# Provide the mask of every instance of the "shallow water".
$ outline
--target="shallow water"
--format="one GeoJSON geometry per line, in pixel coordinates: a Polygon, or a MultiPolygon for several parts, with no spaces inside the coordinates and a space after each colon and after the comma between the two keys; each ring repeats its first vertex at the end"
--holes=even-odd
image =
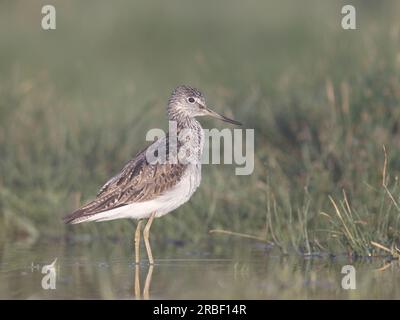
{"type": "Polygon", "coordinates": [[[143,259],[142,265],[136,266],[133,262],[132,243],[111,242],[69,242],[54,240],[43,241],[33,246],[8,243],[0,244],[0,299],[199,299],[343,299],[374,298],[398,299],[400,295],[400,268],[398,262],[394,261],[383,271],[376,271],[387,263],[384,258],[367,259],[352,261],[345,257],[301,257],[294,255],[284,256],[272,253],[266,245],[250,242],[225,240],[218,241],[205,241],[203,245],[185,244],[172,242],[166,245],[153,243],[153,252],[157,261],[153,268],[146,263],[145,248],[141,251],[143,259]],[[355,281],[356,289],[343,289],[341,269],[346,265],[352,265],[355,269],[355,281]],[[43,278],[54,271],[54,279],[46,278],[45,287],[55,284],[55,289],[44,289],[42,285],[43,278]],[[43,270],[44,266],[52,263],[56,259],[53,271],[43,270]]]}

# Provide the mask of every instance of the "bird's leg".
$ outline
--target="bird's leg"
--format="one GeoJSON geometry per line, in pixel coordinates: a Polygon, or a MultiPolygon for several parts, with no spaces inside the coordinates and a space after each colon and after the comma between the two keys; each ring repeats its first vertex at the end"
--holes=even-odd
{"type": "Polygon", "coordinates": [[[135,296],[137,300],[140,300],[141,298],[140,281],[140,270],[138,265],[136,265],[135,268],[135,283],[134,281],[135,287],[135,296]]]}
{"type": "Polygon", "coordinates": [[[135,263],[138,264],[139,264],[140,252],[140,236],[142,220],[139,220],[137,224],[137,228],[136,229],[134,243],[135,241],[135,263]]]}
{"type": "Polygon", "coordinates": [[[153,213],[152,213],[144,229],[143,234],[145,244],[150,264],[154,264],[154,260],[152,254],[152,252],[149,240],[149,231],[152,224],[153,220],[155,216],[155,212],[153,213]]]}

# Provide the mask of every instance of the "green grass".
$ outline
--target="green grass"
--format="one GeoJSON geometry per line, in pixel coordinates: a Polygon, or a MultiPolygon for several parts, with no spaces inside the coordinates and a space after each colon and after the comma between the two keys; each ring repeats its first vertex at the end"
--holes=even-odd
{"type": "MultiPolygon", "coordinates": [[[[190,202],[154,224],[153,237],[158,239],[173,238],[197,242],[200,238],[222,236],[208,233],[210,229],[223,229],[252,235],[274,242],[283,253],[311,254],[320,252],[371,255],[386,253],[370,242],[394,248],[399,239],[399,198],[398,173],[400,169],[400,70],[398,38],[400,27],[396,14],[400,5],[394,1],[368,2],[356,1],[358,31],[343,31],[340,27],[340,2],[253,1],[191,2],[176,1],[152,3],[123,1],[109,2],[50,1],[57,8],[57,31],[45,32],[40,29],[40,1],[8,1],[0,4],[0,238],[67,237],[80,234],[105,237],[131,237],[134,229],[129,222],[123,221],[67,227],[62,224],[61,217],[95,195],[98,188],[145,144],[145,132],[154,127],[167,128],[164,108],[170,92],[178,84],[187,83],[200,88],[217,111],[229,113],[255,131],[255,172],[250,176],[234,176],[234,166],[208,165],[204,168],[202,185],[190,202]],[[382,172],[385,160],[384,144],[387,152],[385,183],[382,187],[382,172]]],[[[207,128],[226,126],[211,119],[203,122],[207,128]]]]}

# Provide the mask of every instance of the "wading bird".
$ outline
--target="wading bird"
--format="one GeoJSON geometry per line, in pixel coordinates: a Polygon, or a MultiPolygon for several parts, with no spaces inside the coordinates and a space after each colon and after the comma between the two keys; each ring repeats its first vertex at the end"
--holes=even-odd
{"type": "Polygon", "coordinates": [[[207,115],[233,124],[240,125],[240,123],[217,113],[207,107],[202,93],[196,89],[188,86],[183,85],[177,87],[172,93],[167,106],[167,114],[169,121],[176,123],[176,132],[172,133],[171,129],[166,136],[155,141],[126,164],[120,172],[109,180],[100,190],[95,199],[65,217],[64,222],[74,224],[90,221],[103,221],[124,218],[132,218],[138,220],[135,236],[135,261],[139,264],[140,233],[143,219],[148,218],[148,222],[142,231],[150,265],[154,263],[149,238],[149,232],[154,218],[162,216],[172,211],[188,201],[200,184],[201,178],[201,162],[204,140],[204,132],[196,117],[207,115]],[[149,160],[149,156],[160,155],[165,150],[165,156],[155,163],[149,160]],[[175,140],[169,138],[173,135],[177,136],[175,140]]]}

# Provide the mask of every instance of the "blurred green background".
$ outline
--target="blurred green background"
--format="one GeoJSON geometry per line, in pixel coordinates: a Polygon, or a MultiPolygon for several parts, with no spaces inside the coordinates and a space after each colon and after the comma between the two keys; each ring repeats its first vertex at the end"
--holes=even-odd
{"type": "MultiPolygon", "coordinates": [[[[0,242],[19,241],[36,242],[39,238],[66,241],[80,237],[131,240],[135,228],[128,220],[65,226],[60,218],[94,196],[101,185],[145,145],[145,133],[152,128],[167,128],[165,108],[170,92],[178,84],[188,84],[203,90],[208,101],[217,111],[233,116],[255,131],[255,172],[249,176],[235,176],[233,165],[205,165],[201,186],[189,203],[154,223],[151,234],[156,243],[166,239],[195,243],[206,237],[224,237],[208,234],[209,230],[219,228],[253,235],[272,242],[283,252],[311,253],[317,251],[338,253],[350,251],[363,256],[376,253],[371,241],[390,247],[398,242],[399,234],[399,192],[397,175],[400,168],[400,61],[399,42],[400,30],[398,1],[350,1],[357,9],[357,30],[343,30],[340,26],[342,1],[182,1],[13,1],[1,0],[0,9],[0,242]],[[57,9],[57,29],[49,32],[41,29],[41,6],[52,3],[57,9]],[[384,188],[382,182],[384,159],[383,144],[388,152],[384,188]]],[[[203,119],[204,128],[224,128],[224,123],[203,119]]]]}

